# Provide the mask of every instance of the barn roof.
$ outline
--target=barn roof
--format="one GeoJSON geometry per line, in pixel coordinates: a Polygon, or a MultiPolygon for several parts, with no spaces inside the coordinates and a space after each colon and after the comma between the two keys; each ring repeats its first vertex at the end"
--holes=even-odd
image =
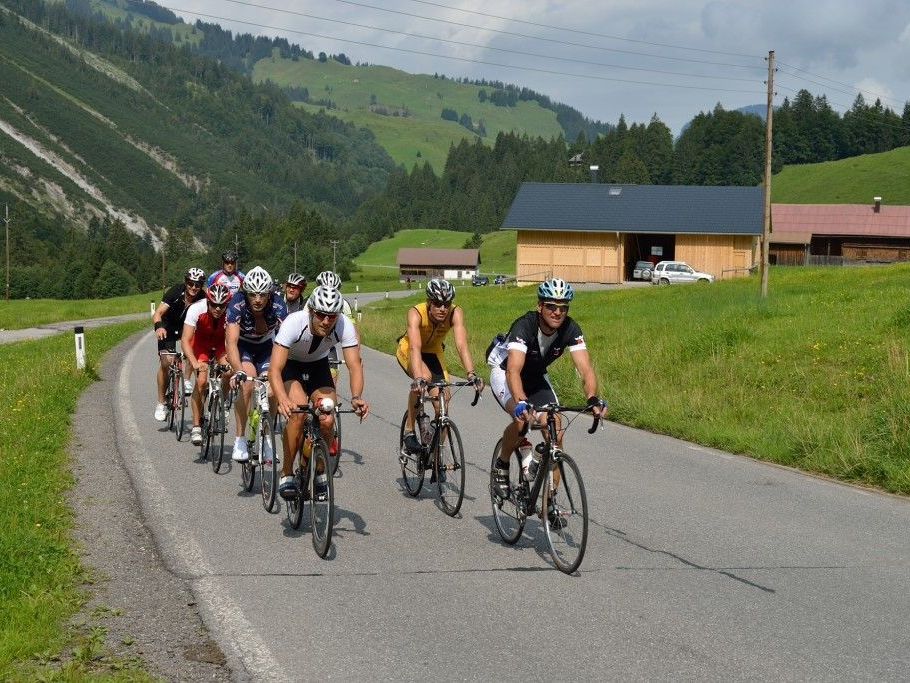
{"type": "Polygon", "coordinates": [[[522,184],[502,225],[503,229],[619,232],[624,233],[668,233],[761,235],[763,226],[763,192],[761,187],[636,185],[597,183],[570,184],[526,182],[522,184]]]}
{"type": "Polygon", "coordinates": [[[772,204],[772,227],[771,242],[783,242],[794,239],[797,234],[808,235],[874,237],[897,237],[910,238],[910,206],[892,206],[882,205],[879,212],[875,212],[873,204],[772,204]]]}
{"type": "Polygon", "coordinates": [[[444,249],[422,248],[400,248],[397,255],[397,266],[430,266],[434,267],[453,266],[471,268],[476,268],[480,262],[479,249],[444,249]]]}

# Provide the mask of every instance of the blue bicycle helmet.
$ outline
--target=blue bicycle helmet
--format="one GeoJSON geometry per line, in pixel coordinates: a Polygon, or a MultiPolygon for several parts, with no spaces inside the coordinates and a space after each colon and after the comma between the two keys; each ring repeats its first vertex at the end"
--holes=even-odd
{"type": "Polygon", "coordinates": [[[552,278],[540,284],[538,288],[538,300],[571,301],[574,296],[574,290],[573,286],[560,278],[552,278]]]}

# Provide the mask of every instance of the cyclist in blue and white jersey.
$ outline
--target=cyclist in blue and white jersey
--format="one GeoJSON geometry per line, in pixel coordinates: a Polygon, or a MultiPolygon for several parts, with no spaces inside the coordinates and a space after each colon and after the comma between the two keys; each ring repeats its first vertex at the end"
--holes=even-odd
{"type": "Polygon", "coordinates": [[[227,251],[222,254],[222,269],[211,274],[207,283],[207,288],[219,284],[226,286],[230,291],[233,296],[240,290],[245,277],[244,273],[237,270],[237,257],[235,253],[231,251],[227,251]]]}
{"type": "MultiPolygon", "coordinates": [[[[334,404],[337,398],[328,360],[329,350],[340,343],[349,374],[349,383],[352,407],[362,419],[369,413],[369,406],[362,398],[364,383],[359,340],[353,324],[341,314],[341,296],[338,290],[320,286],[312,292],[304,309],[288,316],[278,332],[272,352],[269,378],[278,411],[287,418],[283,439],[282,477],[279,484],[279,494],[284,498],[294,498],[297,493],[297,485],[293,475],[294,455],[300,448],[304,430],[304,414],[290,412],[295,408],[311,401],[316,406],[322,398],[330,398],[334,404]]],[[[333,444],[333,429],[334,411],[320,416],[320,431],[327,444],[333,444]]],[[[325,473],[317,473],[317,496],[325,486],[325,473]]]]}
{"type": "Polygon", "coordinates": [[[272,279],[264,269],[257,266],[246,275],[241,291],[234,295],[228,308],[225,337],[228,360],[235,374],[234,382],[244,382],[236,400],[236,438],[231,458],[238,462],[246,462],[249,457],[245,434],[249,403],[253,388],[249,378],[255,377],[268,370],[274,335],[282,321],[287,315],[287,309],[281,297],[272,291],[272,279]]]}

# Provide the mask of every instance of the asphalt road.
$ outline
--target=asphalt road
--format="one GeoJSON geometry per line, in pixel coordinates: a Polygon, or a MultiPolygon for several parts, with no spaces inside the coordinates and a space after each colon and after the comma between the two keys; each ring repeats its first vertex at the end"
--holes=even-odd
{"type": "Polygon", "coordinates": [[[283,503],[277,515],[264,513],[256,487],[251,495],[241,491],[239,468],[228,465],[216,476],[187,442],[179,443],[152,418],[154,345],[149,333],[127,354],[115,385],[117,445],[139,496],[143,514],[171,571],[189,580],[206,625],[236,671],[257,680],[496,679],[905,679],[910,663],[910,532],[910,503],[668,438],[610,424],[591,437],[581,419],[568,433],[565,447],[579,461],[587,488],[592,524],[587,554],[578,576],[566,576],[552,568],[542,527],[532,519],[517,547],[503,546],[493,526],[487,488],[489,460],[506,418],[488,392],[474,409],[467,389],[456,396],[450,412],[460,427],[467,459],[467,495],[459,519],[440,512],[430,491],[413,500],[403,493],[395,451],[408,382],[391,356],[365,349],[366,392],[373,414],[362,424],[345,414],[342,475],[336,482],[337,514],[333,549],[326,561],[314,555],[308,530],[294,531],[287,522],[283,503]]]}

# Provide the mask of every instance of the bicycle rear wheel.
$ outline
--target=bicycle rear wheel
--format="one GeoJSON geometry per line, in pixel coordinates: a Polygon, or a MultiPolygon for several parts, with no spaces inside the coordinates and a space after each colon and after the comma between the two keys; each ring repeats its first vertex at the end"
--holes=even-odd
{"type": "Polygon", "coordinates": [[[264,419],[260,427],[259,445],[260,461],[261,465],[260,474],[261,493],[263,505],[267,512],[272,512],[275,506],[278,481],[278,471],[277,466],[279,461],[277,456],[275,435],[270,419],[264,419]]]}
{"type": "Polygon", "coordinates": [[[324,440],[320,438],[314,443],[310,459],[314,474],[312,478],[313,485],[311,499],[311,515],[313,547],[320,558],[325,558],[330,548],[334,516],[334,499],[333,480],[327,447],[324,440]],[[324,484],[326,490],[318,491],[319,484],[324,484]]]}
{"type": "Polygon", "coordinates": [[[526,520],[523,505],[526,494],[527,484],[521,480],[521,463],[516,453],[512,453],[509,460],[509,496],[504,499],[500,498],[495,491],[494,484],[494,473],[502,446],[502,438],[495,446],[490,468],[490,492],[494,522],[503,541],[509,545],[515,544],[521,536],[526,520]]]}
{"type": "Polygon", "coordinates": [[[220,470],[223,461],[225,436],[227,431],[227,415],[224,400],[219,393],[216,398],[211,419],[213,432],[213,445],[211,455],[211,460],[213,471],[217,474],[220,470]]]}
{"type": "Polygon", "coordinates": [[[457,428],[454,423],[450,421],[441,429],[437,439],[436,456],[433,464],[435,480],[438,488],[440,504],[446,514],[453,517],[458,514],[464,498],[465,475],[463,446],[457,428]]]}
{"type": "Polygon", "coordinates": [[[213,438],[212,419],[212,415],[215,397],[212,395],[203,407],[203,412],[201,424],[202,428],[202,440],[200,446],[200,457],[202,461],[207,460],[209,455],[213,438]]]}
{"type": "Polygon", "coordinates": [[[551,552],[556,568],[568,574],[574,573],[581,564],[585,552],[588,533],[588,512],[585,488],[578,466],[570,456],[561,453],[555,467],[551,469],[548,478],[543,487],[542,504],[544,523],[551,552]]]}
{"type": "MultiPolygon", "coordinates": [[[[411,454],[406,452],[404,441],[404,437],[407,419],[407,412],[405,412],[401,422],[400,430],[399,449],[399,460],[401,467],[402,477],[406,491],[415,498],[419,493],[423,484],[425,473],[425,468],[422,454],[411,454]]],[[[418,434],[418,442],[420,438],[418,434]]]]}
{"type": "Polygon", "coordinates": [[[178,409],[178,401],[183,394],[183,388],[179,373],[170,367],[168,377],[168,389],[167,400],[168,422],[168,429],[171,430],[175,429],[178,409]]]}

